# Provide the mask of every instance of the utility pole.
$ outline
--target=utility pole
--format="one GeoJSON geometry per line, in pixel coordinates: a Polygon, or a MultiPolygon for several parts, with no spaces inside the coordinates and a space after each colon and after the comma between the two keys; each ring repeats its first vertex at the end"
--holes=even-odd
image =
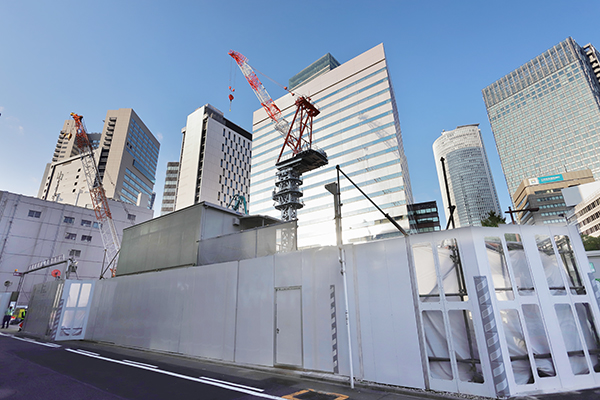
{"type": "Polygon", "coordinates": [[[350,386],[354,390],[353,357],[351,342],[351,332],[349,318],[349,308],[348,299],[347,278],[345,256],[342,240],[341,215],[340,182],[339,169],[337,167],[337,181],[329,184],[325,185],[326,190],[333,194],[334,198],[334,211],[336,227],[336,241],[338,249],[340,266],[340,272],[343,278],[345,307],[345,318],[348,340],[348,346],[350,369],[350,386]]]}
{"type": "Polygon", "coordinates": [[[450,213],[448,221],[446,228],[446,230],[449,228],[450,222],[452,225],[453,230],[455,228],[455,224],[453,214],[455,210],[456,206],[452,204],[449,187],[447,179],[447,177],[445,165],[445,161],[444,157],[441,157],[440,161],[441,161],[446,191],[449,211],[450,213]]]}

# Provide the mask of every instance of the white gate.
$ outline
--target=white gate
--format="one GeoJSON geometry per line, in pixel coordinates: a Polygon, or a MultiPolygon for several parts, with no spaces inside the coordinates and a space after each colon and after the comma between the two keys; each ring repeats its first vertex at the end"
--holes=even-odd
{"type": "Polygon", "coordinates": [[[84,338],[85,334],[85,329],[89,315],[90,307],[95,281],[91,280],[66,280],[64,286],[61,301],[62,307],[56,332],[55,340],[80,340],[84,338]]]}

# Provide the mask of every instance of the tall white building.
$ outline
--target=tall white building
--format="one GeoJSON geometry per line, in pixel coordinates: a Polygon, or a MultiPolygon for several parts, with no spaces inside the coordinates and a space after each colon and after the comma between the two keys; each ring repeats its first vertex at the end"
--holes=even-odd
{"type": "MultiPolygon", "coordinates": [[[[24,272],[31,265],[55,256],[73,257],[77,263],[77,278],[99,279],[105,254],[104,246],[93,209],[25,196],[0,190],[0,281],[12,283],[5,290],[16,292],[20,278],[12,275],[14,271],[24,272]]],[[[123,229],[153,218],[153,211],[145,207],[139,207],[122,202],[109,200],[110,208],[118,235],[121,239],[123,229]]],[[[64,274],[65,263],[57,266],[30,273],[25,276],[18,305],[27,305],[33,285],[54,279],[51,275],[52,270],[59,269],[64,274]]]]}
{"type": "MultiPolygon", "coordinates": [[[[148,208],[153,207],[155,176],[160,144],[136,113],[130,108],[107,111],[102,133],[89,133],[88,137],[95,151],[94,156],[107,198],[118,200],[132,204],[140,204],[148,208]]],[[[84,175],[78,149],[74,144],[76,134],[74,120],[66,120],[60,133],[51,163],[47,164],[37,197],[46,200],[75,205],[91,205],[91,201],[85,175],[84,175]]]]}
{"type": "Polygon", "coordinates": [[[236,194],[248,198],[250,179],[250,160],[252,149],[252,135],[224,117],[222,112],[207,103],[188,116],[186,127],[181,130],[183,134],[175,203],[175,211],[204,201],[223,206],[228,206],[236,194]]]}
{"type": "MultiPolygon", "coordinates": [[[[328,152],[329,165],[303,174],[304,208],[298,210],[298,245],[303,247],[335,244],[333,196],[323,188],[325,184],[335,181],[337,164],[376,204],[408,230],[407,206],[412,200],[407,161],[403,149],[400,125],[383,45],[382,43],[357,57],[340,65],[328,54],[289,80],[296,94],[308,96],[320,111],[313,124],[313,145],[328,152]]],[[[279,217],[280,213],[273,208],[272,192],[275,186],[275,164],[284,141],[271,122],[263,108],[253,114],[253,151],[250,196],[250,209],[253,214],[262,214],[279,217]]],[[[341,182],[343,240],[347,242],[363,241],[396,234],[397,230],[350,182],[342,177],[341,182]]],[[[295,97],[288,94],[274,101],[290,123],[295,112],[295,97]]]]}
{"type": "Polygon", "coordinates": [[[487,217],[491,210],[501,216],[501,211],[496,191],[478,124],[458,126],[455,130],[442,132],[442,136],[433,143],[433,150],[440,187],[444,204],[444,209],[447,222],[449,218],[449,207],[441,160],[439,159],[444,158],[448,184],[452,205],[456,206],[454,213],[455,226],[481,226],[481,220],[487,217]]]}
{"type": "Polygon", "coordinates": [[[165,183],[163,191],[162,203],[161,208],[161,215],[164,215],[174,211],[175,209],[175,202],[177,191],[177,181],[179,173],[179,162],[168,162],[167,167],[165,179],[165,183]]]}

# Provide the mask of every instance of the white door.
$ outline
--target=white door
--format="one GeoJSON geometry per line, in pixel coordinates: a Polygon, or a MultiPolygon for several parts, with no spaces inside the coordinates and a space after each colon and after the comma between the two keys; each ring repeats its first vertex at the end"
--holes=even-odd
{"type": "Polygon", "coordinates": [[[302,310],[301,287],[291,287],[289,288],[276,288],[275,299],[275,364],[302,367],[302,310]]]}

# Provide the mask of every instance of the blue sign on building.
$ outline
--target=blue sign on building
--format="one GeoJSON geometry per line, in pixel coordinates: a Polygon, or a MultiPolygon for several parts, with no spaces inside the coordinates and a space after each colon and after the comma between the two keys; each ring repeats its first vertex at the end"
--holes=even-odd
{"type": "Polygon", "coordinates": [[[563,180],[563,178],[562,174],[558,174],[556,175],[541,177],[538,178],[540,184],[545,183],[547,183],[561,181],[563,180]]]}

